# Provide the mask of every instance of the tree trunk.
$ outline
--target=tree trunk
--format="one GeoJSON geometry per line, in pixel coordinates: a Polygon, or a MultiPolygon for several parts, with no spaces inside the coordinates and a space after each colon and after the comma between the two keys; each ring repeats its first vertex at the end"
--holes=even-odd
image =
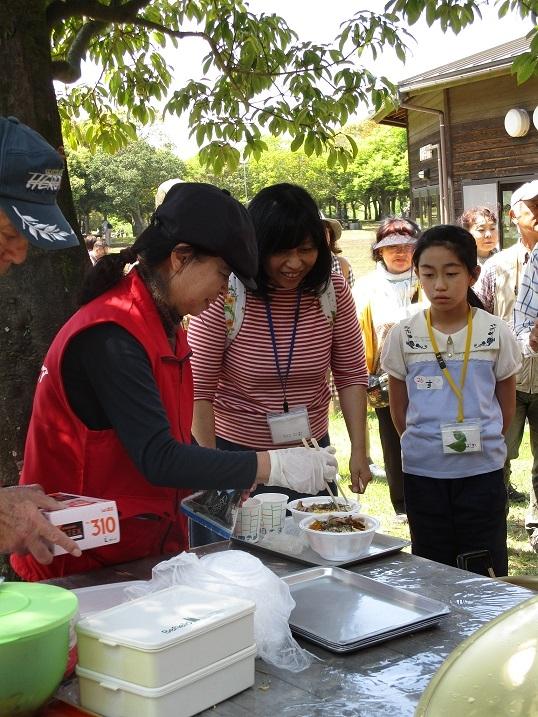
{"type": "Polygon", "coordinates": [[[133,209],[132,215],[132,219],[131,223],[133,231],[133,236],[136,237],[147,227],[139,207],[138,205],[137,207],[133,209]]]}
{"type": "MultiPolygon", "coordinates": [[[[22,266],[13,267],[9,275],[0,281],[0,485],[17,482],[36,379],[45,353],[54,335],[74,309],[74,299],[87,258],[81,247],[58,251],[44,251],[30,246],[27,262],[22,266]]],[[[0,115],[14,115],[38,131],[55,147],[62,147],[60,122],[51,75],[49,43],[44,0],[1,0],[0,9],[0,115]]],[[[66,171],[60,196],[60,206],[74,228],[78,226],[66,171]]]]}

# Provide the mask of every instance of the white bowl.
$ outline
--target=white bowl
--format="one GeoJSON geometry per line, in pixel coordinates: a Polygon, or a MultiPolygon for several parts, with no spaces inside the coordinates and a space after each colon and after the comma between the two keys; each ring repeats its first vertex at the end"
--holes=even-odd
{"type": "MultiPolygon", "coordinates": [[[[334,510],[331,496],[313,496],[305,498],[289,501],[286,508],[291,512],[294,521],[298,524],[306,517],[314,516],[318,518],[332,516],[346,516],[352,514],[359,513],[360,509],[360,502],[348,498],[348,502],[351,506],[351,510],[344,510],[338,511],[334,510]],[[314,503],[318,504],[323,503],[327,503],[327,511],[322,513],[310,513],[305,511],[297,510],[296,507],[300,501],[304,504],[309,505],[314,503]]],[[[344,505],[342,497],[338,497],[336,503],[344,505]]]]}
{"type": "Polygon", "coordinates": [[[311,548],[326,560],[347,560],[359,557],[367,552],[372,542],[374,535],[380,524],[378,520],[368,515],[358,513],[353,514],[353,518],[360,518],[366,525],[366,530],[352,533],[339,533],[313,530],[309,526],[313,521],[323,519],[318,516],[309,516],[301,521],[300,528],[305,534],[311,548]]]}

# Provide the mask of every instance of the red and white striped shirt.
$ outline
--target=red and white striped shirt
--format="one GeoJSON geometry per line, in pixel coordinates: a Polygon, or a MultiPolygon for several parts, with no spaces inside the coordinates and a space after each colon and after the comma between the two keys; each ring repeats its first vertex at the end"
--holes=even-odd
{"type": "MultiPolygon", "coordinates": [[[[222,297],[199,316],[191,319],[188,334],[189,343],[193,351],[192,364],[196,400],[206,399],[214,405],[216,435],[230,441],[263,450],[274,448],[267,422],[267,413],[282,411],[284,396],[276,367],[264,301],[248,292],[244,318],[239,332],[226,349],[226,327],[222,297]]],[[[367,385],[367,373],[363,343],[351,292],[343,277],[332,274],[337,304],[336,320],[332,326],[326,317],[317,298],[311,294],[302,294],[296,338],[286,392],[290,409],[300,405],[307,405],[312,435],[318,439],[328,432],[328,410],[331,393],[327,380],[327,372],[330,367],[338,390],[351,385],[367,385]]],[[[271,309],[281,372],[285,374],[292,334],[297,296],[295,290],[278,289],[272,293],[271,309]]]]}

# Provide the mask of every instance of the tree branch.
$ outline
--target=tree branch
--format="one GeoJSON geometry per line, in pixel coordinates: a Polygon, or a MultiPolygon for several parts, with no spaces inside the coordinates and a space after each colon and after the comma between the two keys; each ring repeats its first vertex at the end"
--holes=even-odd
{"type": "Polygon", "coordinates": [[[133,21],[140,10],[150,4],[151,0],[130,0],[122,5],[113,4],[104,6],[99,0],[53,0],[47,9],[46,15],[49,28],[56,23],[72,17],[86,17],[96,20],[100,20],[106,23],[111,23],[115,22],[122,23],[133,21]]]}
{"type": "Polygon", "coordinates": [[[74,83],[81,78],[81,61],[85,56],[91,40],[96,35],[106,27],[106,23],[99,21],[92,20],[84,24],[77,34],[69,50],[66,60],[52,61],[52,69],[53,79],[68,84],[74,83]]]}

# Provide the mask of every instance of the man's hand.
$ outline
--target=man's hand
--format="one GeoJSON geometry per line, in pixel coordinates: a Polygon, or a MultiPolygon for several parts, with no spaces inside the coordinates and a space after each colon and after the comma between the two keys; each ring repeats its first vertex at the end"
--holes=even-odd
{"type": "Polygon", "coordinates": [[[538,319],[536,319],[533,327],[531,330],[529,336],[529,346],[534,352],[538,352],[538,319]]]}
{"type": "Polygon", "coordinates": [[[69,538],[58,528],[50,523],[42,514],[40,509],[51,511],[56,510],[62,507],[61,503],[44,494],[39,485],[0,488],[0,553],[31,553],[38,562],[49,565],[53,558],[50,544],[55,544],[63,548],[69,553],[77,557],[81,555],[81,551],[73,540],[69,538]]]}

